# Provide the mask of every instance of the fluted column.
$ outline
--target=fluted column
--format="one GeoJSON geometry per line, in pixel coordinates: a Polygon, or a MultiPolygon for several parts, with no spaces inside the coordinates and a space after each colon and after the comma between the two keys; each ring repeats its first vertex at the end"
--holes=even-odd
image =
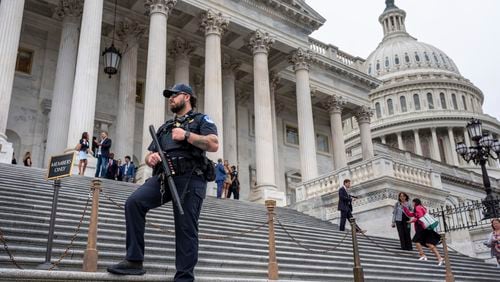
{"type": "Polygon", "coordinates": [[[458,156],[455,150],[456,145],[455,144],[455,139],[452,126],[451,128],[450,126],[448,129],[448,135],[450,142],[450,150],[452,157],[452,164],[457,166],[459,165],[458,156]]]}
{"type": "Polygon", "coordinates": [[[0,162],[5,163],[10,163],[12,158],[12,151],[13,153],[12,143],[7,142],[6,131],[13,86],[13,82],[15,73],[15,67],[21,31],[24,5],[24,0],[4,0],[0,2],[0,91],[0,162]]]}
{"type": "Polygon", "coordinates": [[[193,81],[195,89],[195,92],[197,96],[197,111],[203,113],[204,113],[204,93],[203,88],[204,84],[204,80],[203,76],[199,74],[195,74],[193,80],[195,81],[193,81]]]}
{"type": "Polygon", "coordinates": [[[222,84],[223,100],[223,113],[224,117],[223,120],[224,136],[223,138],[225,142],[224,151],[224,158],[229,161],[229,164],[233,165],[237,165],[238,161],[237,156],[237,139],[236,116],[235,83],[235,71],[240,67],[241,63],[229,57],[224,58],[222,77],[223,76],[222,84]]]}
{"type": "Polygon", "coordinates": [[[213,159],[223,158],[224,148],[223,106],[222,93],[221,46],[221,37],[228,25],[229,21],[227,18],[223,17],[221,13],[216,13],[210,9],[201,15],[201,27],[205,34],[205,89],[204,106],[205,114],[210,116],[217,126],[219,141],[219,148],[217,152],[206,154],[213,159]]]}
{"type": "Polygon", "coordinates": [[[438,141],[437,137],[436,128],[432,127],[434,128],[431,128],[432,142],[432,158],[438,161],[441,161],[441,157],[440,157],[438,141]]]}
{"type": "Polygon", "coordinates": [[[341,169],[347,166],[347,159],[343,133],[342,126],[342,111],[346,104],[346,101],[340,96],[333,95],[327,102],[326,106],[329,112],[330,116],[330,124],[332,137],[333,147],[333,153],[334,169],[336,170],[341,169]]]}
{"type": "Polygon", "coordinates": [[[309,63],[312,57],[311,51],[299,48],[290,56],[289,61],[292,65],[295,72],[296,80],[296,93],[297,105],[298,123],[299,137],[300,159],[302,180],[305,181],[312,179],[318,176],[316,152],[316,147],[313,117],[309,76],[309,63]]]}
{"type": "Polygon", "coordinates": [[[386,139],[385,135],[382,135],[381,137],[380,135],[381,141],[382,144],[386,144],[386,139]]]}
{"type": "MultiPolygon", "coordinates": [[[[70,112],[68,108],[72,101],[77,55],[80,18],[83,8],[83,2],[78,0],[65,0],[60,2],[54,14],[62,20],[62,27],[54,85],[49,121],[45,156],[45,160],[49,160],[50,156],[60,154],[66,149],[69,128],[70,112]]],[[[88,135],[92,135],[91,131],[88,135]]],[[[43,165],[47,166],[47,162],[43,165]]]]}
{"type": "Polygon", "coordinates": [[[397,135],[398,147],[399,150],[405,150],[405,146],[404,145],[402,136],[402,132],[397,132],[396,135],[397,135]]]}
{"type": "Polygon", "coordinates": [[[116,136],[113,141],[115,156],[122,159],[127,155],[133,156],[134,152],[135,113],[136,103],[136,88],[139,39],[145,31],[145,26],[131,21],[119,22],[117,29],[117,35],[124,44],[124,50],[127,50],[122,55],[120,66],[120,76],[118,100],[118,110],[116,126],[116,136]]]}
{"type": "Polygon", "coordinates": [[[356,111],[355,116],[359,126],[361,143],[362,149],[362,157],[364,161],[371,158],[374,156],[372,139],[371,137],[370,120],[373,115],[373,113],[370,108],[365,106],[362,106],[356,111]]]}
{"type": "Polygon", "coordinates": [[[415,153],[418,155],[422,156],[422,149],[420,140],[419,133],[418,129],[414,129],[413,131],[414,135],[415,147],[415,153]]]}
{"type": "Polygon", "coordinates": [[[71,108],[66,110],[71,111],[66,148],[72,149],[81,137],[82,132],[93,132],[98,78],[100,50],[101,31],[103,11],[103,0],[97,0],[93,1],[85,1],[83,10],[75,75],[75,79],[73,87],[73,94],[71,108]]]}
{"type": "Polygon", "coordinates": [[[190,42],[178,37],[173,41],[173,46],[169,49],[169,54],[174,56],[175,60],[175,84],[179,83],[190,84],[189,77],[190,59],[190,55],[194,50],[195,48],[190,42]]]}
{"type": "Polygon", "coordinates": [[[274,158],[275,162],[274,161],[275,173],[275,183],[279,186],[280,181],[279,177],[280,171],[280,166],[278,142],[278,138],[277,127],[278,129],[277,120],[277,116],[281,110],[276,107],[283,107],[278,102],[276,98],[276,90],[280,87],[280,83],[281,79],[274,71],[271,71],[269,75],[270,83],[270,91],[271,111],[272,119],[271,121],[272,125],[273,139],[272,143],[273,143],[274,158]]]}
{"type": "Polygon", "coordinates": [[[270,122],[272,120],[270,94],[270,89],[268,65],[268,53],[271,46],[275,40],[267,33],[257,30],[252,35],[248,45],[252,48],[253,56],[254,90],[254,109],[255,121],[256,177],[257,182],[256,189],[251,196],[251,200],[260,202],[269,198],[267,194],[268,191],[276,190],[275,178],[274,152],[272,126],[270,122]]]}

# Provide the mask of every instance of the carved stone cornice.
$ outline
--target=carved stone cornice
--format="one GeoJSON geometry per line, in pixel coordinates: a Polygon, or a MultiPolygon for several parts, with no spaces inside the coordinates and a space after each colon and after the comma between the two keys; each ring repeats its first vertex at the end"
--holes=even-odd
{"type": "Polygon", "coordinates": [[[341,114],[343,109],[347,103],[343,97],[341,96],[334,95],[330,97],[323,105],[329,112],[330,114],[334,114],[337,113],[341,114]]]}
{"type": "Polygon", "coordinates": [[[229,19],[223,16],[221,12],[216,12],[210,9],[205,12],[201,13],[200,18],[201,18],[200,29],[206,34],[204,35],[215,34],[221,36],[227,29],[229,23],[229,19]]]}
{"type": "Polygon", "coordinates": [[[271,92],[273,92],[278,88],[281,86],[280,80],[281,82],[281,77],[274,71],[270,71],[269,75],[270,87],[271,92]]]}
{"type": "Polygon", "coordinates": [[[155,13],[162,13],[167,16],[170,14],[174,6],[177,4],[177,0],[145,0],[145,4],[146,13],[150,15],[151,15],[155,13]]]}
{"type": "Polygon", "coordinates": [[[69,17],[78,18],[82,15],[83,9],[83,1],[79,0],[60,0],[54,12],[54,17],[58,19],[62,20],[66,17],[69,17]]]}
{"type": "Polygon", "coordinates": [[[191,43],[191,42],[184,39],[180,37],[176,37],[172,42],[172,44],[169,49],[169,54],[175,57],[182,56],[180,57],[188,58],[191,53],[196,49],[196,46],[191,43]]]}
{"type": "Polygon", "coordinates": [[[239,105],[247,105],[250,99],[251,94],[247,91],[239,90],[236,93],[236,100],[239,105]]]}
{"type": "Polygon", "coordinates": [[[312,60],[312,54],[311,50],[305,50],[300,47],[299,48],[291,53],[289,57],[289,63],[292,64],[294,71],[301,70],[309,70],[310,64],[312,60]]]}
{"type": "Polygon", "coordinates": [[[126,19],[126,20],[118,22],[116,32],[117,35],[120,40],[126,42],[131,41],[135,41],[139,40],[146,30],[146,26],[137,22],[130,20],[126,19]]]}
{"type": "Polygon", "coordinates": [[[268,32],[264,32],[259,29],[257,29],[251,36],[249,40],[248,45],[251,49],[253,53],[254,54],[259,53],[263,53],[267,54],[269,51],[272,45],[275,41],[274,37],[269,34],[268,32]]]}
{"type": "Polygon", "coordinates": [[[358,108],[355,112],[355,116],[358,123],[358,124],[363,123],[370,123],[370,120],[373,115],[373,113],[372,109],[368,106],[363,105],[363,106],[358,107],[358,108]]]}
{"type": "Polygon", "coordinates": [[[224,56],[222,64],[222,70],[224,75],[230,74],[234,74],[237,69],[241,66],[242,62],[238,60],[234,59],[234,57],[226,56],[224,56]]]}

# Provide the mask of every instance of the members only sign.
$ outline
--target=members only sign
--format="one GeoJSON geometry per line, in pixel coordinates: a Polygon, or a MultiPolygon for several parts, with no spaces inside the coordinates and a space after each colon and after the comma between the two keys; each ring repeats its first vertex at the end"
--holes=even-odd
{"type": "Polygon", "coordinates": [[[71,171],[74,161],[74,153],[70,153],[64,155],[52,156],[50,160],[47,179],[48,180],[65,177],[71,175],[71,171]]]}

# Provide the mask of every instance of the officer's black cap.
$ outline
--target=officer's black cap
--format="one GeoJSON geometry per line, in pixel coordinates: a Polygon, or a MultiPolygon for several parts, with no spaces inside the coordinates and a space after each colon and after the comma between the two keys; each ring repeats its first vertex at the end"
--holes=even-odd
{"type": "Polygon", "coordinates": [[[179,83],[181,84],[176,84],[169,89],[164,90],[163,93],[164,97],[168,98],[172,96],[174,94],[181,92],[187,93],[188,94],[195,98],[196,98],[196,96],[191,86],[190,85],[179,83]]]}

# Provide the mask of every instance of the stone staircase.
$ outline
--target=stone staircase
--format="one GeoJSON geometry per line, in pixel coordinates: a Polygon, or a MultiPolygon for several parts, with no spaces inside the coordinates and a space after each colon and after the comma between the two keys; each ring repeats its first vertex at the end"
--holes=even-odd
{"type": "MultiPolygon", "coordinates": [[[[0,281],[124,281],[123,277],[111,275],[105,272],[106,267],[121,260],[124,256],[125,234],[123,210],[110,200],[122,205],[128,195],[138,187],[134,184],[102,180],[103,192],[100,197],[98,237],[99,265],[96,273],[81,273],[83,255],[86,245],[90,204],[78,235],[66,257],[60,262],[58,271],[36,270],[37,266],[44,262],[53,189],[52,182],[45,180],[45,170],[0,164],[0,228],[3,232],[9,249],[17,262],[24,270],[17,270],[0,243],[0,281]]],[[[196,270],[197,281],[267,281],[268,239],[266,226],[248,233],[244,232],[262,225],[267,219],[266,208],[260,204],[208,197],[204,202],[200,222],[200,249],[199,260],[196,270]]],[[[287,208],[277,208],[277,218],[286,229],[287,233],[276,222],[277,252],[280,281],[353,281],[352,269],[353,265],[351,237],[337,230],[336,226],[287,208]]],[[[361,236],[358,240],[365,281],[444,281],[445,266],[438,267],[433,256],[428,254],[429,262],[418,262],[416,252],[400,251],[398,240],[361,236]]],[[[149,213],[146,234],[146,250],[145,267],[147,274],[143,276],[127,276],[126,281],[164,281],[171,278],[175,272],[172,207],[170,203],[149,213]]],[[[63,179],[60,191],[52,256],[52,262],[57,261],[72,239],[88,198],[92,178],[75,176],[63,179]]],[[[450,252],[453,271],[456,281],[497,281],[500,273],[498,269],[479,260],[450,252]]]]}

